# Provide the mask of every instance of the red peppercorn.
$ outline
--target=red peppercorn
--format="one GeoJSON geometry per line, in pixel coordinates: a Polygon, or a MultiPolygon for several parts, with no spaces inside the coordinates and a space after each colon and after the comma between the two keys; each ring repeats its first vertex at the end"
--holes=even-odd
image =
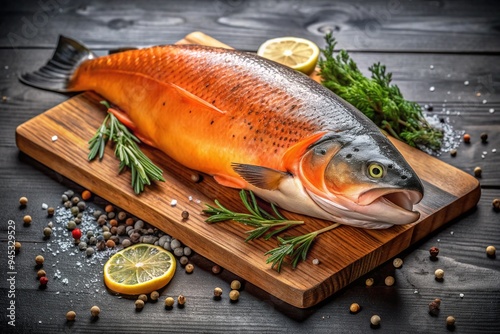
{"type": "Polygon", "coordinates": [[[73,230],[72,231],[72,235],[74,239],[80,239],[82,235],[81,230],[77,228],[73,230]]]}
{"type": "Polygon", "coordinates": [[[466,133],[466,134],[463,135],[463,139],[464,143],[470,143],[470,139],[471,139],[470,135],[466,133]]]}
{"type": "Polygon", "coordinates": [[[429,251],[432,258],[436,258],[438,256],[439,252],[439,248],[435,247],[431,247],[429,251]]]}
{"type": "Polygon", "coordinates": [[[48,281],[48,278],[45,276],[41,276],[43,277],[40,277],[39,281],[40,285],[47,285],[48,281]]]}

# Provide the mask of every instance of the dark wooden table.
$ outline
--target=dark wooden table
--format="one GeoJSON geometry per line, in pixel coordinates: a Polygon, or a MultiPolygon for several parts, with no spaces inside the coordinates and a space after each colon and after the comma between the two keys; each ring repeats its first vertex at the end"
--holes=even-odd
{"type": "MultiPolygon", "coordinates": [[[[456,333],[499,333],[500,303],[500,264],[498,258],[487,258],[485,248],[490,245],[500,247],[500,214],[492,209],[492,199],[500,197],[500,151],[500,117],[500,3],[496,1],[260,1],[226,0],[196,1],[71,1],[57,0],[23,1],[3,1],[0,10],[0,88],[3,99],[0,103],[0,263],[0,332],[34,332],[184,332],[289,332],[370,332],[370,316],[377,313],[383,319],[378,332],[397,333],[442,333],[448,331],[444,320],[449,315],[456,317],[456,333]],[[401,254],[404,266],[395,270],[391,260],[318,305],[306,310],[293,308],[250,284],[245,284],[238,303],[229,303],[227,296],[220,301],[213,300],[212,291],[217,285],[229,292],[229,282],[237,277],[226,270],[216,276],[210,271],[213,263],[195,254],[191,259],[196,267],[194,274],[186,275],[180,267],[158,303],[148,303],[142,312],[134,311],[134,301],[108,293],[102,281],[103,255],[90,262],[73,250],[52,252],[51,240],[43,240],[42,230],[49,220],[41,204],[60,205],[60,196],[67,188],[81,193],[82,188],[18,151],[15,142],[15,130],[17,126],[67,99],[67,95],[47,92],[24,86],[17,81],[17,74],[40,67],[52,53],[58,35],[62,33],[80,40],[101,54],[116,47],[172,43],[198,29],[238,49],[254,51],[268,38],[290,35],[308,38],[323,47],[323,33],[333,31],[339,47],[347,49],[363,71],[375,62],[385,63],[407,99],[434,106],[430,113],[448,120],[454,129],[472,134],[470,145],[460,144],[456,158],[445,152],[438,158],[471,174],[476,166],[482,167],[481,187],[482,195],[476,209],[451,222],[401,254]],[[48,289],[39,289],[34,262],[36,254],[44,254],[50,281],[48,289]],[[8,224],[15,225],[15,238],[22,243],[22,249],[15,257],[15,268],[8,268],[8,224]],[[187,297],[187,306],[167,311],[162,307],[165,295],[177,296],[182,293],[187,297]],[[443,300],[437,317],[428,314],[428,304],[436,298],[443,300]],[[439,261],[430,261],[428,249],[434,245],[440,248],[439,261]],[[102,311],[98,320],[91,319],[89,310],[92,305],[99,305],[102,311]],[[434,281],[434,270],[439,267],[445,271],[445,281],[434,281]],[[65,313],[72,309],[78,313],[75,323],[66,322],[65,313]],[[359,314],[350,314],[348,308],[355,301],[363,307],[359,314]],[[383,280],[390,274],[396,278],[395,286],[386,287],[383,280]],[[29,198],[29,206],[20,209],[18,200],[22,195],[29,198]],[[22,226],[25,213],[34,217],[31,227],[22,226]],[[374,287],[365,287],[365,278],[375,278],[374,287]],[[481,143],[480,133],[489,134],[487,144],[481,143]],[[15,327],[8,325],[10,314],[15,314],[15,327]],[[15,311],[7,310],[14,301],[15,311]]],[[[91,205],[102,208],[106,203],[96,198],[91,205]]]]}

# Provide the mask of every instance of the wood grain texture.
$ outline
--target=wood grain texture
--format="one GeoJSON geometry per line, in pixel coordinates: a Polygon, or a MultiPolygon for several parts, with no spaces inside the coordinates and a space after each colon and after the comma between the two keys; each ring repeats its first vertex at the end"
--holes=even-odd
{"type": "MultiPolygon", "coordinates": [[[[205,203],[212,203],[215,198],[230,207],[242,209],[236,191],[219,186],[210,178],[199,185],[190,182],[190,172],[153,149],[146,149],[153,161],[167,170],[166,183],[156,185],[147,192],[137,197],[131,190],[125,177],[116,178],[116,161],[109,159],[90,163],[86,161],[86,143],[102,120],[103,112],[98,103],[100,98],[94,94],[86,93],[65,102],[17,128],[17,145],[22,151],[94,192],[120,206],[126,205],[131,213],[148,221],[186,243],[200,254],[222,265],[273,295],[297,307],[309,307],[315,305],[372,269],[386,261],[447,222],[475,206],[480,196],[479,183],[474,178],[422,152],[395,141],[398,148],[425,182],[426,195],[417,208],[423,215],[417,223],[381,231],[364,230],[343,226],[319,238],[309,256],[320,259],[322,266],[304,263],[294,270],[287,268],[278,274],[265,263],[264,252],[274,247],[273,242],[256,241],[249,244],[243,243],[244,229],[236,223],[206,224],[203,216],[195,215],[185,223],[180,218],[180,212],[185,209],[192,212],[201,211],[200,205],[186,199],[191,196],[205,203]],[[169,206],[171,199],[177,199],[179,203],[175,208],[169,206]],[[60,138],[55,142],[48,140],[56,133],[60,138]]],[[[290,213],[291,217],[307,220],[306,226],[297,228],[295,233],[307,233],[325,226],[329,223],[303,217],[290,213]]],[[[212,39],[198,33],[194,41],[205,44],[215,43],[212,39]]],[[[110,148],[106,154],[111,155],[110,148]]]]}

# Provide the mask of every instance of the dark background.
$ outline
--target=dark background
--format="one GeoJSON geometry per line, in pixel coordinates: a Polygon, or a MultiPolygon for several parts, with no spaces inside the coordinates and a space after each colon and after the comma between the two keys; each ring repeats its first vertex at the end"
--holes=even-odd
{"type": "MultiPolygon", "coordinates": [[[[488,258],[484,250],[489,244],[500,248],[500,214],[492,210],[492,199],[500,197],[500,152],[493,153],[492,149],[500,150],[500,4],[496,1],[304,1],[258,1],[228,0],[194,1],[93,1],[42,0],[38,1],[2,1],[0,8],[0,87],[2,98],[0,112],[0,327],[14,332],[184,332],[259,332],[322,332],[363,333],[371,331],[369,320],[373,314],[381,315],[382,323],[376,332],[399,333],[447,333],[445,317],[453,314],[457,320],[455,333],[499,333],[500,297],[500,266],[497,258],[488,258]],[[226,295],[220,302],[212,299],[213,287],[220,286],[227,293],[234,275],[227,271],[215,276],[210,271],[212,262],[195,255],[192,260],[196,268],[192,275],[186,275],[180,267],[174,279],[162,293],[161,301],[155,304],[148,303],[142,312],[136,312],[132,301],[107,292],[101,280],[103,259],[96,257],[95,263],[85,263],[80,256],[69,251],[52,254],[41,233],[48,220],[41,204],[59,205],[61,195],[67,188],[81,193],[81,187],[19,152],[15,144],[15,127],[67,99],[67,95],[41,91],[19,84],[17,74],[40,67],[51,56],[59,33],[74,37],[101,54],[117,47],[173,43],[198,29],[238,49],[255,51],[266,39],[288,35],[307,38],[322,46],[324,32],[333,31],[339,47],[347,49],[363,71],[378,60],[386,65],[407,99],[434,106],[431,113],[447,119],[454,129],[472,134],[471,145],[459,145],[457,158],[444,153],[439,158],[471,174],[477,165],[484,169],[481,181],[482,196],[477,208],[450,223],[401,254],[405,265],[397,270],[388,262],[313,308],[304,310],[293,308],[249,284],[245,284],[238,303],[230,304],[226,295]],[[16,328],[7,326],[9,291],[7,261],[7,225],[11,219],[16,225],[16,238],[24,244],[16,259],[16,328]],[[47,290],[39,290],[33,258],[43,250],[51,281],[47,290]],[[186,308],[166,311],[162,305],[165,296],[182,294],[187,298],[186,308]],[[439,316],[428,315],[428,304],[435,298],[443,299],[439,316]],[[428,250],[432,245],[441,249],[438,262],[430,261],[428,250]],[[98,304],[103,312],[97,321],[91,320],[89,308],[98,304]],[[77,321],[67,324],[64,314],[71,309],[77,312],[77,321]],[[434,270],[439,267],[445,270],[445,281],[434,281],[434,270]],[[363,307],[358,315],[349,314],[349,305],[355,301],[363,307]],[[31,227],[24,227],[21,220],[25,214],[30,214],[34,221],[31,227]],[[388,274],[397,278],[394,286],[386,287],[383,282],[388,274]],[[29,207],[20,209],[18,201],[21,196],[29,197],[29,207]],[[367,277],[375,277],[375,285],[367,289],[364,282],[367,277]],[[482,144],[478,137],[485,131],[489,136],[488,144],[482,144]],[[61,277],[53,278],[58,269],[61,277]]],[[[104,201],[96,199],[93,206],[104,206],[104,201]]]]}

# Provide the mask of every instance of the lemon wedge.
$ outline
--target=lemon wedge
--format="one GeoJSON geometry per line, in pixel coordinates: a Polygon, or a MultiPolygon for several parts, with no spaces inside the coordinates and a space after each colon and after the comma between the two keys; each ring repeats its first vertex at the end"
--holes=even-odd
{"type": "Polygon", "coordinates": [[[148,244],[136,244],[120,251],[113,255],[106,263],[104,267],[104,281],[107,287],[116,292],[129,295],[146,294],[159,289],[163,287],[170,282],[175,273],[176,265],[175,257],[171,253],[160,247],[148,244]]]}
{"type": "Polygon", "coordinates": [[[313,42],[302,38],[292,37],[282,37],[268,40],[261,45],[256,53],[260,56],[282,64],[309,75],[313,72],[316,66],[320,52],[318,46],[313,42]]]}

